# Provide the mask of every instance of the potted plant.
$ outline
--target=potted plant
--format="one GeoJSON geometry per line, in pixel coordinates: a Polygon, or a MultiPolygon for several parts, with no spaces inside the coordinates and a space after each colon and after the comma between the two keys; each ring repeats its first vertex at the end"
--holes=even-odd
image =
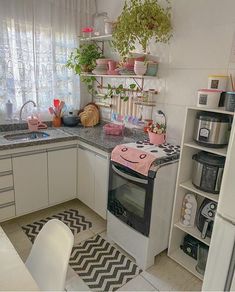
{"type": "Polygon", "coordinates": [[[135,45],[137,41],[142,47],[144,52],[146,53],[148,43],[151,38],[155,38],[155,42],[160,42],[167,43],[172,36],[171,13],[171,7],[169,2],[170,1],[166,0],[168,6],[164,9],[158,2],[158,0],[129,0],[131,1],[126,1],[122,12],[120,16],[118,17],[113,34],[113,46],[119,53],[125,59],[131,51],[135,50],[135,45]]]}
{"type": "MultiPolygon", "coordinates": [[[[66,64],[66,67],[73,70],[76,74],[80,75],[83,73],[88,73],[92,71],[95,68],[96,64],[96,60],[100,58],[103,58],[102,53],[101,53],[96,45],[92,43],[85,43],[83,44],[82,44],[71,53],[68,60],[66,64]]],[[[86,83],[88,91],[91,94],[95,94],[98,92],[93,88],[92,83],[95,79],[95,77],[91,76],[90,77],[84,76],[81,77],[82,82],[86,83]]]]}
{"type": "Polygon", "coordinates": [[[161,123],[154,123],[150,125],[148,129],[148,133],[150,141],[150,143],[152,143],[156,145],[163,144],[165,142],[166,138],[166,125],[161,123]]]}
{"type": "Polygon", "coordinates": [[[90,72],[95,68],[96,64],[96,60],[102,57],[102,55],[98,48],[95,44],[91,43],[84,43],[79,46],[79,48],[76,48],[70,55],[66,65],[68,68],[73,69],[76,74],[86,73],[90,72]]]}

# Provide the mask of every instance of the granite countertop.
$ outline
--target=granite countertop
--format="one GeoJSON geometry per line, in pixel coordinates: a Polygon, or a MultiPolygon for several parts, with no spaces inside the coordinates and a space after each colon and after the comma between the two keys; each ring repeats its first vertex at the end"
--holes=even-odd
{"type": "Polygon", "coordinates": [[[64,127],[60,129],[62,129],[67,133],[75,135],[79,140],[89,144],[90,145],[98,148],[106,152],[111,152],[115,146],[119,145],[120,144],[134,142],[141,139],[146,138],[146,134],[145,134],[141,131],[135,131],[133,132],[127,129],[125,129],[125,131],[124,136],[118,136],[106,135],[103,131],[103,124],[92,127],[86,128],[81,126],[75,127],[64,127]]]}
{"type": "Polygon", "coordinates": [[[23,133],[27,133],[30,131],[26,130],[19,130],[3,132],[0,132],[0,150],[6,150],[24,147],[39,145],[47,144],[50,143],[68,141],[73,140],[77,140],[77,137],[68,133],[65,132],[60,129],[50,128],[49,128],[45,130],[40,130],[49,134],[49,137],[32,140],[25,141],[19,140],[20,141],[15,140],[15,141],[5,139],[4,136],[7,135],[23,133]]]}
{"type": "Polygon", "coordinates": [[[73,127],[49,128],[45,130],[40,130],[47,133],[50,137],[38,139],[26,141],[10,141],[4,138],[5,134],[6,135],[21,133],[26,133],[29,131],[20,129],[14,131],[10,131],[0,132],[0,150],[6,150],[18,148],[31,146],[40,145],[51,143],[68,141],[75,140],[82,141],[90,145],[100,149],[106,152],[111,152],[116,145],[126,143],[132,142],[136,141],[140,139],[146,138],[146,134],[141,131],[136,130],[131,132],[129,129],[125,129],[125,133],[124,136],[118,136],[106,135],[103,131],[103,127],[104,123],[103,123],[93,127],[86,128],[82,126],[73,127]]]}

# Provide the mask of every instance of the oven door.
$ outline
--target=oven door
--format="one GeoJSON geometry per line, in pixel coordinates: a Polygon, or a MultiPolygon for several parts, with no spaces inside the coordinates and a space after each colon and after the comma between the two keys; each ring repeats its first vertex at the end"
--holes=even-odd
{"type": "Polygon", "coordinates": [[[150,228],[151,210],[152,203],[153,185],[153,179],[149,178],[138,173],[124,166],[114,162],[111,162],[111,166],[109,183],[108,206],[108,210],[115,216],[139,232],[148,237],[150,228]]]}

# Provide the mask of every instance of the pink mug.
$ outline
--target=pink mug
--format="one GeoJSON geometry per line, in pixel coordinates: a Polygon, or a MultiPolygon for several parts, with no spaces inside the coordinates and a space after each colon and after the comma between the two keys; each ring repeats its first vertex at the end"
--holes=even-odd
{"type": "Polygon", "coordinates": [[[108,63],[109,71],[114,71],[115,70],[117,66],[117,62],[113,60],[110,60],[108,63]]]}

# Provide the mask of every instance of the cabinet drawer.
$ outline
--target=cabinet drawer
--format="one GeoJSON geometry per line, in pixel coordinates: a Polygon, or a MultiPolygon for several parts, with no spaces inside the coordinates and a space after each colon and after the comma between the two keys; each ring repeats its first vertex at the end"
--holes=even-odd
{"type": "Polygon", "coordinates": [[[3,221],[9,219],[13,217],[15,217],[15,205],[12,205],[4,207],[1,208],[0,206],[0,221],[3,221]]]}
{"type": "Polygon", "coordinates": [[[14,191],[12,190],[11,190],[4,192],[0,192],[0,206],[7,203],[13,202],[15,201],[14,196],[14,191]]]}
{"type": "Polygon", "coordinates": [[[9,187],[13,187],[13,178],[12,174],[7,175],[1,176],[0,177],[0,189],[8,188],[9,187]]]}
{"type": "Polygon", "coordinates": [[[1,159],[0,162],[0,172],[11,171],[12,169],[12,167],[11,158],[7,158],[5,159],[1,159]]]}

